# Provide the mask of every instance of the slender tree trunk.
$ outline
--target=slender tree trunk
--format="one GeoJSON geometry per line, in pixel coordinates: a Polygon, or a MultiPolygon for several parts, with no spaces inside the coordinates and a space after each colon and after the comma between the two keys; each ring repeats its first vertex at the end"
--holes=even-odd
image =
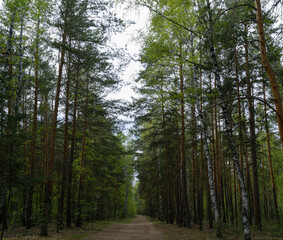
{"type": "Polygon", "coordinates": [[[184,105],[184,85],[183,66],[183,62],[182,41],[180,38],[180,60],[179,67],[180,87],[180,92],[181,98],[180,96],[181,107],[180,111],[181,117],[181,150],[180,171],[181,182],[182,196],[183,212],[184,222],[184,227],[189,228],[191,228],[189,207],[188,203],[187,182],[186,160],[185,155],[185,127],[184,118],[185,120],[184,112],[185,114],[184,105]]]}
{"type": "MultiPolygon", "coordinates": [[[[197,144],[196,137],[197,139],[196,132],[196,122],[195,109],[195,105],[193,102],[192,105],[191,109],[192,113],[191,115],[192,121],[192,160],[193,164],[192,169],[192,178],[193,192],[192,196],[193,204],[194,216],[193,220],[196,225],[198,222],[198,209],[197,211],[198,206],[197,201],[198,203],[199,193],[198,195],[199,189],[199,172],[198,165],[197,148],[197,144]]],[[[195,86],[193,81],[192,86],[195,86]]]]}
{"type": "MultiPolygon", "coordinates": [[[[203,215],[204,217],[203,208],[203,195],[204,177],[204,173],[203,154],[203,134],[201,130],[200,137],[200,180],[201,178],[200,182],[198,194],[199,196],[199,203],[198,201],[199,211],[198,213],[199,217],[199,229],[202,230],[203,230],[203,215]]],[[[203,110],[203,97],[201,93],[200,109],[201,113],[203,110]]],[[[200,89],[202,89],[202,70],[200,70],[200,89]]]]}
{"type": "MultiPolygon", "coordinates": [[[[52,123],[52,127],[50,147],[50,152],[48,164],[46,171],[45,190],[44,196],[43,219],[43,223],[41,227],[41,231],[40,235],[43,236],[48,236],[48,224],[51,212],[51,201],[53,182],[53,167],[55,155],[55,144],[56,136],[57,120],[59,105],[60,88],[61,86],[62,74],[65,56],[65,48],[64,46],[61,50],[61,57],[59,67],[57,83],[56,91],[55,104],[53,115],[52,123]]],[[[62,44],[65,45],[66,43],[66,33],[65,30],[62,36],[62,44]]]]}
{"type": "Polygon", "coordinates": [[[272,161],[271,150],[270,142],[269,129],[267,116],[266,97],[265,88],[265,84],[263,81],[264,104],[265,120],[265,126],[267,141],[268,153],[269,167],[271,182],[273,197],[275,212],[278,223],[280,223],[280,219],[279,214],[277,200],[277,195],[275,181],[274,177],[272,161]]]}
{"type": "Polygon", "coordinates": [[[238,59],[237,55],[237,51],[235,41],[234,44],[234,49],[235,63],[235,67],[237,86],[237,94],[238,102],[237,100],[238,112],[238,120],[239,138],[239,158],[241,170],[243,171],[243,145],[242,141],[243,136],[242,131],[242,117],[241,106],[240,93],[240,89],[239,72],[238,59]]]}
{"type": "MultiPolygon", "coordinates": [[[[236,170],[241,189],[242,197],[242,219],[244,227],[244,236],[245,240],[251,240],[251,235],[247,215],[248,217],[248,199],[244,179],[243,174],[240,168],[239,160],[236,152],[233,134],[231,127],[231,121],[229,118],[229,114],[228,109],[226,105],[222,104],[221,108],[223,113],[226,131],[228,137],[228,141],[231,151],[231,157],[233,160],[236,170]]],[[[225,102],[225,96],[221,85],[220,76],[220,70],[215,52],[213,40],[213,28],[212,13],[209,0],[207,0],[207,5],[209,17],[209,26],[210,26],[208,39],[211,56],[213,63],[214,73],[218,91],[219,91],[220,100],[225,102]]]]}
{"type": "Polygon", "coordinates": [[[78,208],[77,223],[77,227],[81,227],[82,223],[81,219],[82,209],[81,199],[82,189],[83,170],[84,164],[85,152],[85,148],[87,124],[87,120],[88,102],[88,97],[89,99],[88,92],[88,87],[89,83],[87,78],[86,88],[87,86],[86,94],[86,98],[84,116],[83,134],[82,145],[81,156],[80,167],[81,167],[79,179],[78,192],[78,208]]]}
{"type": "Polygon", "coordinates": [[[78,90],[79,80],[80,66],[78,65],[77,69],[77,73],[75,87],[74,102],[73,119],[72,132],[71,141],[71,145],[69,161],[68,172],[68,185],[67,196],[66,215],[66,225],[67,227],[71,227],[71,208],[72,190],[72,186],[73,166],[74,157],[75,145],[75,136],[76,132],[77,112],[77,104],[78,90]]]}
{"type": "MultiPolygon", "coordinates": [[[[253,191],[251,182],[250,165],[248,147],[249,146],[245,145],[243,147],[245,164],[246,168],[246,186],[248,198],[249,208],[249,212],[248,217],[250,225],[252,226],[253,222],[253,197],[252,193],[253,191]]],[[[243,102],[242,110],[243,122],[246,123],[245,106],[243,102]]],[[[243,129],[244,135],[244,139],[248,139],[246,125],[244,125],[243,129]]]]}
{"type": "Polygon", "coordinates": [[[36,155],[37,133],[37,112],[38,106],[37,108],[38,102],[38,84],[39,78],[38,80],[39,70],[39,33],[40,19],[38,19],[36,28],[37,30],[36,41],[35,62],[35,71],[34,92],[34,102],[33,115],[32,136],[31,149],[31,153],[29,165],[29,184],[27,192],[27,197],[26,218],[25,222],[26,224],[26,228],[29,229],[31,228],[32,206],[33,200],[33,194],[34,184],[33,180],[34,176],[34,168],[36,155]]]}
{"type": "Polygon", "coordinates": [[[247,28],[245,24],[245,54],[246,66],[247,88],[248,103],[249,111],[249,117],[250,135],[251,157],[252,161],[253,181],[253,191],[254,205],[253,203],[254,211],[254,217],[255,225],[260,229],[262,228],[261,219],[260,206],[259,185],[258,180],[257,159],[256,143],[255,124],[255,118],[254,101],[252,97],[252,89],[250,77],[249,65],[249,55],[247,39],[247,28]]]}
{"type": "Polygon", "coordinates": [[[66,180],[67,170],[68,150],[69,144],[68,140],[68,136],[69,120],[68,122],[69,114],[69,99],[71,75],[71,57],[69,52],[68,61],[68,71],[66,87],[66,97],[65,112],[65,116],[64,137],[64,147],[63,158],[62,171],[63,169],[62,176],[61,189],[59,206],[58,213],[58,226],[62,231],[63,227],[63,220],[64,206],[65,196],[66,180]]]}
{"type": "Polygon", "coordinates": [[[282,147],[283,149],[283,115],[282,100],[280,94],[279,85],[278,85],[275,73],[269,61],[268,55],[266,49],[266,43],[262,16],[261,1],[259,0],[255,0],[256,12],[257,23],[259,39],[260,43],[260,53],[262,61],[263,66],[265,69],[268,76],[269,80],[272,90],[274,100],[277,113],[277,119],[278,123],[279,131],[282,147]]]}
{"type": "MultiPolygon", "coordinates": [[[[234,221],[235,218],[234,217],[233,200],[232,182],[232,178],[231,177],[232,173],[231,164],[231,157],[229,156],[229,183],[229,197],[230,213],[230,220],[233,225],[234,225],[235,222],[234,221]]],[[[233,190],[236,192],[236,189],[233,190]]]]}
{"type": "Polygon", "coordinates": [[[199,110],[200,115],[200,120],[203,136],[204,148],[206,161],[207,161],[208,181],[209,185],[209,189],[212,203],[214,212],[214,218],[216,226],[216,228],[217,234],[216,232],[217,237],[220,237],[222,235],[221,231],[221,219],[219,213],[217,199],[213,177],[213,167],[209,152],[208,138],[207,129],[205,125],[204,117],[202,112],[199,110]]]}
{"type": "MultiPolygon", "coordinates": [[[[166,195],[167,215],[166,219],[168,224],[173,224],[173,220],[172,211],[173,213],[172,204],[171,192],[170,181],[170,170],[169,157],[167,141],[166,132],[166,125],[164,101],[162,100],[162,119],[163,137],[165,153],[166,169],[166,195]]],[[[162,90],[161,89],[163,95],[163,89],[162,90]]],[[[163,96],[162,97],[163,100],[163,96]]]]}
{"type": "MultiPolygon", "coordinates": [[[[263,200],[263,204],[264,216],[266,220],[268,216],[268,205],[267,194],[265,180],[265,172],[264,163],[265,165],[264,157],[266,157],[262,154],[261,162],[262,168],[262,190],[263,200]]],[[[264,152],[264,148],[262,145],[262,152],[264,152]]]]}
{"type": "Polygon", "coordinates": [[[128,205],[128,199],[129,185],[130,184],[126,183],[126,192],[124,202],[124,206],[122,216],[122,218],[125,218],[127,213],[128,205]]]}

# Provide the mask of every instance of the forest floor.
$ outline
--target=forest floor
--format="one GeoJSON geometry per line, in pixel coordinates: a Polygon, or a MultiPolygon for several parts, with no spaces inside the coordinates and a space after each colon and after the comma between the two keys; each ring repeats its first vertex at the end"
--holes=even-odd
{"type": "Polygon", "coordinates": [[[149,221],[145,216],[138,216],[131,222],[133,223],[128,224],[118,225],[109,227],[96,234],[92,237],[88,238],[88,240],[123,240],[162,240],[164,239],[163,234],[163,232],[156,227],[155,227],[153,222],[149,221]]]}
{"type": "Polygon", "coordinates": [[[137,218],[121,220],[113,221],[97,222],[92,227],[91,224],[83,226],[82,228],[75,228],[65,229],[57,234],[54,228],[49,229],[49,237],[44,237],[38,236],[39,230],[35,228],[30,230],[20,229],[16,229],[10,230],[5,232],[4,239],[11,240],[17,240],[21,239],[28,240],[80,240],[146,240],[162,240],[164,239],[162,231],[157,228],[154,223],[150,221],[144,216],[137,216],[137,218]]]}
{"type": "Polygon", "coordinates": [[[23,227],[10,227],[9,230],[5,230],[4,239],[11,240],[69,240],[82,240],[97,239],[90,237],[104,229],[113,226],[115,226],[132,223],[133,218],[125,218],[123,219],[114,219],[106,221],[98,221],[94,223],[85,224],[79,228],[77,227],[65,228],[57,233],[55,225],[50,224],[49,229],[49,236],[45,237],[39,236],[40,231],[40,227],[34,227],[31,229],[26,229],[23,227]]]}
{"type": "MultiPolygon", "coordinates": [[[[204,225],[202,232],[199,229],[199,225],[192,224],[192,229],[181,228],[175,224],[166,224],[163,222],[155,222],[155,226],[161,231],[163,232],[164,236],[164,240],[214,240],[218,239],[223,240],[240,240],[244,239],[242,227],[238,226],[234,226],[228,225],[223,224],[222,233],[222,237],[217,239],[216,234],[216,230],[208,228],[208,223],[204,225]]],[[[255,228],[251,228],[251,234],[253,240],[283,240],[283,229],[281,225],[281,227],[277,224],[272,224],[270,223],[265,225],[261,231],[255,228]]]]}
{"type": "MultiPolygon", "coordinates": [[[[138,216],[132,219],[130,218],[121,220],[103,221],[97,222],[93,224],[84,225],[81,229],[75,227],[68,229],[56,233],[56,229],[52,228],[49,230],[50,237],[38,237],[39,229],[35,228],[31,230],[17,229],[10,230],[5,233],[4,239],[11,240],[17,240],[21,239],[28,240],[103,240],[209,240],[220,239],[215,237],[215,230],[209,228],[205,226],[202,231],[199,230],[198,225],[192,225],[192,229],[181,228],[174,224],[167,224],[160,222],[154,222],[150,221],[144,216],[138,216]]],[[[253,228],[251,230],[253,240],[283,240],[283,229],[278,226],[278,224],[266,224],[261,232],[253,228]]],[[[235,227],[228,225],[223,225],[223,236],[220,240],[238,240],[243,239],[242,231],[241,227],[235,227]]]]}

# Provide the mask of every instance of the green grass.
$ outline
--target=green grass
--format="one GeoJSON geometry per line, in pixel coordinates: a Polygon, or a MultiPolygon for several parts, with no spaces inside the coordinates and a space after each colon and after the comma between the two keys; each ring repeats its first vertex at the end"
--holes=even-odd
{"type": "MultiPolygon", "coordinates": [[[[155,222],[156,227],[161,230],[164,234],[166,240],[212,240],[220,238],[216,238],[216,231],[209,228],[207,223],[205,223],[202,231],[199,230],[199,226],[193,224],[191,229],[181,228],[176,225],[166,224],[162,222],[155,222]]],[[[261,231],[253,227],[252,226],[251,230],[252,239],[257,240],[283,240],[283,230],[281,226],[274,222],[270,222],[266,223],[263,223],[263,228],[261,231]]],[[[229,224],[223,224],[223,232],[222,230],[223,235],[220,239],[225,240],[238,240],[243,239],[243,231],[241,226],[233,226],[229,224]]]]}

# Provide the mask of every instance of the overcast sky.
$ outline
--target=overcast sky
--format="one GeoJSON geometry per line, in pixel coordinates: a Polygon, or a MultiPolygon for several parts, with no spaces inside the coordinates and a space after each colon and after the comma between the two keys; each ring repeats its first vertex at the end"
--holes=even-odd
{"type": "MultiPolygon", "coordinates": [[[[147,8],[140,8],[137,10],[127,9],[126,5],[122,4],[117,4],[115,10],[119,17],[125,20],[130,20],[136,23],[129,26],[128,25],[125,31],[119,34],[111,36],[111,40],[120,48],[127,48],[127,52],[129,53],[131,57],[136,59],[139,52],[141,48],[140,40],[138,39],[139,31],[145,31],[148,19],[149,13],[147,8]]],[[[122,87],[121,91],[117,93],[109,95],[109,98],[115,98],[115,99],[119,98],[130,101],[132,96],[136,96],[132,88],[134,85],[134,81],[135,77],[141,68],[141,64],[137,61],[131,60],[129,64],[126,68],[121,77],[123,81],[126,86],[122,87]]]]}

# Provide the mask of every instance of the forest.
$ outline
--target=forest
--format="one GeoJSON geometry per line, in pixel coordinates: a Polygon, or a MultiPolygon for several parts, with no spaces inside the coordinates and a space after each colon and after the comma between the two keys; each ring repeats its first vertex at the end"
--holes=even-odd
{"type": "Polygon", "coordinates": [[[226,239],[283,239],[282,223],[283,215],[283,28],[283,1],[279,0],[157,0],[115,1],[107,0],[4,0],[0,2],[0,211],[1,239],[5,238],[5,232],[12,232],[17,229],[35,229],[37,235],[46,236],[73,228],[78,229],[107,220],[134,218],[137,214],[147,216],[154,221],[188,230],[196,228],[204,232],[211,228],[217,238],[227,236],[227,229],[241,229],[238,237],[231,236],[226,239]],[[138,74],[131,79],[136,93],[131,102],[107,97],[124,85],[123,72],[128,63],[134,60],[126,50],[111,44],[111,35],[120,34],[135,23],[117,15],[114,8],[120,4],[126,4],[128,9],[139,11],[150,10],[146,28],[141,30],[136,38],[142,48],[136,60],[142,65],[138,74]],[[271,238],[256,238],[252,231],[266,232],[269,226],[271,238]]]}

